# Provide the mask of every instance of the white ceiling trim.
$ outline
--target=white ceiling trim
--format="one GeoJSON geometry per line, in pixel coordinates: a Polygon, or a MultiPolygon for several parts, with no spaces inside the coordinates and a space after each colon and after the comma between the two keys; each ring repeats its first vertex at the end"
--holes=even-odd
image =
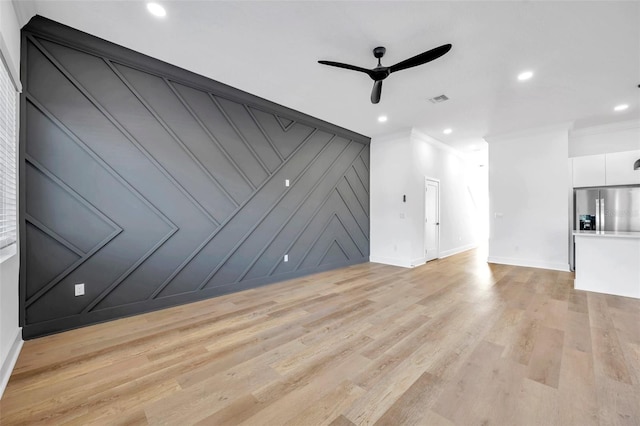
{"type": "Polygon", "coordinates": [[[401,131],[385,134],[371,138],[371,142],[382,143],[392,142],[400,140],[410,140],[413,129],[409,128],[401,131]]]}
{"type": "Polygon", "coordinates": [[[556,125],[538,127],[515,132],[487,137],[484,138],[488,144],[497,143],[525,138],[536,135],[566,132],[568,134],[570,129],[573,124],[572,122],[564,122],[566,123],[554,124],[556,125]]]}
{"type": "Polygon", "coordinates": [[[463,153],[456,149],[418,130],[412,128],[411,135],[412,137],[420,141],[425,142],[437,148],[454,154],[462,159],[465,159],[463,153]]]}
{"type": "MultiPolygon", "coordinates": [[[[631,120],[612,123],[596,126],[582,128],[573,130],[570,132],[571,136],[579,137],[581,136],[594,135],[613,132],[629,130],[640,128],[640,119],[635,120],[631,120]]],[[[640,141],[637,142],[640,144],[640,141]]]]}

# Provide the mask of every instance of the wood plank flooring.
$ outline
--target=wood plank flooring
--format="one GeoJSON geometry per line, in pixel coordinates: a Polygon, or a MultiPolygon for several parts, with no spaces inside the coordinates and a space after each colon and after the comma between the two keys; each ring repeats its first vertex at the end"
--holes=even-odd
{"type": "Polygon", "coordinates": [[[573,290],[573,274],[547,270],[486,264],[486,254],[474,250],[411,269],[368,263],[139,316],[119,320],[26,342],[0,405],[0,425],[35,424],[304,425],[640,425],[640,300],[573,290]]]}

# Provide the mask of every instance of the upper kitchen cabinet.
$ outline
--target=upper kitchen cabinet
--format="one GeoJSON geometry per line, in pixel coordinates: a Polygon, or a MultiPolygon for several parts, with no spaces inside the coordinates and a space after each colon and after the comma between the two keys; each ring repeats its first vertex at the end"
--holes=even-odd
{"type": "Polygon", "coordinates": [[[572,158],[573,166],[573,188],[588,187],[640,184],[640,150],[620,152],[576,157],[572,158]]]}
{"type": "Polygon", "coordinates": [[[575,157],[573,159],[573,187],[594,187],[607,185],[606,184],[605,154],[601,154],[599,155],[594,155],[575,157]]]}
{"type": "MultiPolygon", "coordinates": [[[[606,171],[606,185],[619,185],[640,184],[640,150],[636,150],[607,154],[605,155],[606,171]]],[[[575,161],[574,163],[574,170],[575,168],[575,161]]]]}
{"type": "Polygon", "coordinates": [[[572,160],[573,170],[573,187],[579,187],[626,185],[640,184],[640,170],[634,170],[634,165],[640,158],[640,119],[635,119],[570,130],[569,138],[569,156],[572,160]]]}

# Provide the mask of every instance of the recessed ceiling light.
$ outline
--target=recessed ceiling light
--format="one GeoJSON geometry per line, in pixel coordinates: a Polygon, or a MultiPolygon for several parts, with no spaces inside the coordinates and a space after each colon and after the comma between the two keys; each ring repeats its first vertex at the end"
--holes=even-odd
{"type": "Polygon", "coordinates": [[[147,8],[149,12],[155,16],[159,17],[163,17],[166,16],[166,11],[163,6],[157,3],[149,2],[151,3],[147,3],[147,8]]]}
{"type": "Polygon", "coordinates": [[[529,79],[532,78],[533,74],[533,72],[531,71],[527,71],[520,73],[517,77],[519,81],[524,81],[529,79]]]}
{"type": "Polygon", "coordinates": [[[452,133],[452,129],[450,128],[446,128],[448,129],[444,129],[443,132],[443,133],[447,135],[452,133]]]}
{"type": "Polygon", "coordinates": [[[384,115],[382,115],[378,117],[378,121],[382,123],[387,121],[388,119],[388,117],[384,115]]]}
{"type": "Polygon", "coordinates": [[[614,111],[623,111],[627,109],[628,109],[629,105],[627,104],[621,104],[614,107],[614,111]]]}

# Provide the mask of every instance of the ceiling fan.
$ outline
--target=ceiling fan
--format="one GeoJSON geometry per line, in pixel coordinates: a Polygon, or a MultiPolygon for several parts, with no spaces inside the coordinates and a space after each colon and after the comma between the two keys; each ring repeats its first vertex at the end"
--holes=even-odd
{"type": "Polygon", "coordinates": [[[377,47],[373,49],[373,54],[378,60],[378,65],[372,69],[368,69],[348,64],[323,60],[317,61],[322,64],[352,70],[365,73],[375,82],[371,94],[371,102],[375,104],[379,103],[382,89],[382,81],[388,77],[391,73],[421,65],[434,60],[446,54],[451,48],[452,44],[445,44],[407,59],[389,67],[381,65],[381,59],[384,55],[386,51],[386,47],[377,47]]]}

